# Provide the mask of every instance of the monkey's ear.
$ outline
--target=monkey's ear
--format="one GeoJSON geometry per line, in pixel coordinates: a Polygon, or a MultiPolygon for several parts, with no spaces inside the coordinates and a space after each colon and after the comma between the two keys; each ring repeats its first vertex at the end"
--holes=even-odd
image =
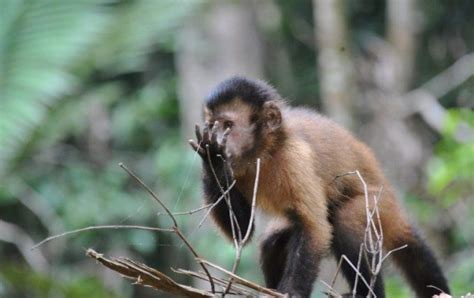
{"type": "Polygon", "coordinates": [[[279,107],[277,103],[274,101],[268,101],[264,103],[263,108],[263,115],[265,122],[266,126],[272,131],[276,130],[276,129],[280,128],[282,120],[281,112],[279,107]]]}

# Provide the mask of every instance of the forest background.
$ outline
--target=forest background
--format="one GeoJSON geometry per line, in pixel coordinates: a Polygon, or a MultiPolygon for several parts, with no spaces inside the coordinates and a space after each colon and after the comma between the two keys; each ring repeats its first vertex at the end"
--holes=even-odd
{"type": "MultiPolygon", "coordinates": [[[[169,218],[160,214],[161,210],[117,165],[121,161],[138,173],[173,211],[191,210],[202,205],[200,185],[200,162],[187,145],[195,123],[201,122],[201,101],[215,84],[231,75],[240,74],[267,80],[293,105],[311,106],[334,118],[371,146],[397,188],[404,205],[437,252],[456,296],[474,290],[474,0],[333,0],[192,1],[150,0],[0,0],[0,297],[152,297],[158,292],[131,284],[84,256],[89,247],[108,254],[132,257],[173,275],[169,267],[195,268],[195,263],[180,241],[171,235],[137,230],[111,230],[91,231],[55,240],[33,251],[32,245],[51,235],[86,226],[108,224],[131,224],[161,227],[169,225],[169,218]]],[[[202,228],[196,228],[202,213],[178,218],[180,226],[203,257],[229,269],[234,258],[233,246],[219,235],[209,219],[202,228]]],[[[253,243],[245,249],[238,274],[262,284],[257,245],[253,243]]],[[[388,297],[410,297],[409,289],[389,264],[385,269],[388,297]]],[[[328,280],[334,271],[334,262],[327,262],[320,278],[328,280]]],[[[321,297],[324,286],[317,282],[314,297],[321,297]]],[[[191,280],[177,276],[177,280],[191,285],[191,280]]]]}

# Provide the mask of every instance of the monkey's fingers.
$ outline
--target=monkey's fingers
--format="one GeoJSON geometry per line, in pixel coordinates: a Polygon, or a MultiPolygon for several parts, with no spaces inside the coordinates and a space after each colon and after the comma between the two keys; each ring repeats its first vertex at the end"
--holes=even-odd
{"type": "Polygon", "coordinates": [[[225,147],[227,142],[228,136],[230,133],[230,128],[227,128],[224,132],[221,142],[219,145],[219,149],[221,152],[224,151],[225,147]]]}
{"type": "Polygon", "coordinates": [[[206,143],[206,144],[208,143],[210,139],[209,132],[209,122],[206,121],[204,127],[202,134],[202,143],[206,143]]]}
{"type": "Polygon", "coordinates": [[[204,148],[203,148],[197,144],[194,140],[191,139],[188,141],[191,146],[193,149],[195,151],[202,156],[206,153],[205,152],[204,148]]]}
{"type": "Polygon", "coordinates": [[[215,121],[211,131],[211,138],[210,140],[211,144],[216,144],[217,142],[217,135],[218,125],[218,121],[215,121]]]}
{"type": "Polygon", "coordinates": [[[197,141],[199,144],[202,140],[202,136],[200,126],[197,124],[195,124],[195,133],[197,140],[197,141]]]}
{"type": "Polygon", "coordinates": [[[231,128],[230,127],[228,128],[224,131],[223,136],[226,137],[230,134],[231,128]]]}

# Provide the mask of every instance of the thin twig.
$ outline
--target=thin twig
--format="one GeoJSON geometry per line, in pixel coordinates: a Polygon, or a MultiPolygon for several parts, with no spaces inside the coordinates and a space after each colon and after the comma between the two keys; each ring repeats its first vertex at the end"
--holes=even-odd
{"type": "Polygon", "coordinates": [[[441,292],[439,293],[445,293],[443,290],[435,286],[431,285],[427,285],[426,287],[428,288],[432,288],[437,290],[441,292]]]}
{"type": "Polygon", "coordinates": [[[330,286],[331,290],[334,286],[335,284],[335,282],[339,273],[341,269],[341,267],[343,260],[344,259],[340,258],[337,266],[336,269],[335,273],[331,282],[330,286]]]}
{"type": "MultiPolygon", "coordinates": [[[[171,213],[175,216],[186,215],[191,215],[193,214],[207,209],[213,205],[213,203],[212,203],[205,205],[195,209],[187,211],[177,212],[175,212],[171,213]]],[[[157,215],[159,216],[165,214],[167,215],[167,213],[158,212],[157,215]]]]}
{"type": "MultiPolygon", "coordinates": [[[[201,280],[207,281],[207,277],[202,271],[200,272],[195,272],[193,271],[180,268],[178,269],[171,268],[172,271],[176,273],[181,274],[192,277],[197,278],[201,280]]],[[[238,295],[255,296],[255,290],[253,289],[248,289],[243,286],[234,284],[233,286],[232,284],[232,288],[233,294],[231,291],[230,294],[234,295],[238,295]]],[[[216,285],[224,286],[227,285],[228,281],[221,278],[215,277],[214,278],[216,285]]],[[[224,293],[224,290],[222,290],[222,293],[224,293]]]]}
{"type": "MultiPolygon", "coordinates": [[[[196,251],[183,234],[178,227],[177,221],[170,210],[167,207],[158,197],[139,177],[126,167],[123,163],[119,163],[119,166],[123,169],[133,178],[151,195],[153,199],[159,203],[159,204],[166,212],[173,221],[173,225],[172,229],[185,244],[196,259],[200,259],[196,251]]],[[[208,277],[212,292],[213,293],[215,292],[215,288],[212,276],[206,267],[203,262],[199,262],[200,265],[205,272],[208,277]]]]}
{"type": "MultiPolygon", "coordinates": [[[[241,255],[243,247],[246,243],[250,237],[253,224],[255,215],[256,203],[257,193],[259,180],[260,168],[260,163],[261,161],[259,157],[256,162],[256,175],[255,177],[253,193],[251,207],[251,213],[248,226],[247,227],[246,234],[242,240],[238,242],[234,236],[234,240],[236,243],[236,255],[232,269],[232,273],[236,274],[235,273],[240,263],[241,255]]],[[[233,279],[231,277],[225,290],[225,294],[230,290],[232,283],[233,279]]]]}
{"type": "Polygon", "coordinates": [[[319,281],[328,288],[328,292],[325,292],[325,294],[326,294],[330,297],[335,297],[339,298],[343,296],[342,295],[335,291],[332,286],[322,280],[319,281]]]}
{"type": "Polygon", "coordinates": [[[172,220],[175,227],[178,227],[177,221],[170,210],[167,207],[158,197],[138,176],[126,167],[123,163],[119,163],[119,166],[124,170],[142,186],[151,196],[166,212],[170,217],[172,220]]]}
{"type": "MultiPolygon", "coordinates": [[[[224,188],[221,183],[213,165],[212,160],[210,153],[209,146],[210,145],[206,144],[206,150],[208,161],[211,171],[218,186],[221,192],[221,194],[225,194],[224,188]]],[[[233,235],[235,233],[234,228],[234,221],[235,221],[237,229],[239,233],[240,239],[242,236],[241,231],[237,218],[235,217],[235,213],[233,212],[232,207],[230,200],[230,196],[228,196],[225,200],[227,204],[230,211],[230,219],[232,231],[233,235]]],[[[225,160],[223,160],[224,164],[225,168],[225,160]]],[[[224,173],[225,173],[225,169],[224,169],[224,173]]]]}
{"type": "MultiPolygon", "coordinates": [[[[360,267],[362,258],[362,254],[364,245],[364,243],[361,243],[359,251],[359,254],[357,264],[357,271],[360,272],[360,267]]],[[[352,291],[352,297],[356,298],[355,297],[356,295],[356,291],[358,283],[358,275],[356,275],[354,285],[352,291]]]]}
{"type": "Polygon", "coordinates": [[[391,250],[387,252],[387,254],[383,257],[382,262],[385,261],[386,258],[393,253],[403,249],[409,246],[406,244],[404,245],[403,245],[397,248],[391,250]]]}
{"type": "Polygon", "coordinates": [[[241,277],[219,266],[208,261],[207,260],[201,259],[200,261],[234,278],[235,282],[248,287],[265,294],[271,295],[277,297],[285,297],[285,295],[283,294],[268,288],[259,285],[241,277]]]}
{"type": "Polygon", "coordinates": [[[342,261],[346,261],[353,268],[356,273],[355,283],[351,293],[353,297],[357,294],[356,290],[359,277],[370,291],[368,297],[372,297],[374,295],[373,288],[376,282],[378,276],[381,270],[382,264],[391,254],[406,247],[407,245],[391,250],[387,254],[383,255],[383,240],[384,238],[379,208],[379,203],[383,189],[382,185],[373,199],[373,206],[372,211],[369,201],[369,189],[367,184],[358,170],[335,176],[333,182],[339,178],[350,175],[356,175],[361,182],[364,194],[366,217],[366,227],[362,243],[359,251],[359,255],[356,267],[344,254],[341,258],[337,267],[336,272],[331,283],[332,284],[327,286],[332,290],[336,279],[342,265],[342,261]],[[369,283],[360,272],[360,268],[362,260],[362,252],[369,267],[370,281],[369,283]]]}
{"type": "Polygon", "coordinates": [[[150,227],[146,226],[132,225],[100,225],[98,226],[91,226],[83,228],[73,230],[69,231],[56,235],[50,236],[31,247],[31,250],[33,250],[48,242],[56,239],[62,237],[82,232],[94,230],[113,229],[133,229],[153,231],[168,232],[175,232],[171,229],[161,228],[150,227]]]}
{"type": "Polygon", "coordinates": [[[346,261],[360,278],[362,281],[366,286],[371,294],[374,295],[375,298],[376,296],[369,284],[363,276],[352,263],[345,255],[340,256],[346,261]]]}
{"type": "Polygon", "coordinates": [[[242,245],[245,245],[249,238],[251,233],[251,228],[254,221],[255,215],[256,203],[257,193],[259,181],[260,169],[260,165],[261,161],[258,157],[256,164],[256,177],[255,177],[253,193],[251,208],[251,214],[249,224],[247,228],[246,234],[243,240],[242,241],[242,245]]]}
{"type": "Polygon", "coordinates": [[[208,209],[206,213],[201,220],[198,225],[197,228],[200,228],[210,213],[214,207],[218,205],[222,199],[224,199],[227,193],[235,186],[236,182],[236,180],[234,180],[227,190],[213,203],[212,203],[210,208],[208,209]]]}
{"type": "Polygon", "coordinates": [[[89,248],[86,253],[86,255],[96,260],[113,271],[120,273],[124,277],[133,280],[134,284],[138,284],[144,286],[149,287],[166,292],[174,296],[197,297],[215,297],[207,291],[195,288],[182,284],[176,282],[165,274],[144,264],[132,260],[127,258],[108,258],[101,254],[89,248]]]}

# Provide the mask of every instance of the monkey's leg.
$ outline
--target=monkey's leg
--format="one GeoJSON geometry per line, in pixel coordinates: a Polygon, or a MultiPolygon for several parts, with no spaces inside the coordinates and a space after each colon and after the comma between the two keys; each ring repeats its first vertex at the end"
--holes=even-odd
{"type": "MultiPolygon", "coordinates": [[[[359,256],[360,246],[363,241],[363,235],[361,238],[359,231],[355,231],[353,227],[348,226],[344,224],[344,219],[338,219],[333,226],[334,230],[334,234],[332,247],[337,263],[340,260],[342,255],[345,255],[356,268],[359,256]]],[[[350,287],[351,294],[350,292],[347,297],[352,297],[352,292],[356,279],[356,271],[348,264],[346,260],[343,260],[341,266],[342,272],[350,287]]],[[[383,280],[381,272],[376,278],[375,283],[372,289],[377,298],[385,297],[383,280]]],[[[360,263],[359,272],[370,285],[371,273],[368,264],[363,255],[360,263]]],[[[368,287],[364,284],[359,275],[356,289],[357,297],[366,297],[369,293],[368,287]]]]}
{"type": "MultiPolygon", "coordinates": [[[[384,238],[384,248],[386,252],[393,250],[406,244],[409,246],[391,254],[397,265],[401,268],[410,284],[415,290],[418,297],[429,297],[440,292],[434,289],[425,287],[428,285],[434,285],[449,293],[449,289],[441,270],[432,252],[417,234],[401,211],[392,193],[388,189],[382,196],[379,201],[379,209],[382,226],[382,231],[384,238]]],[[[366,209],[363,195],[349,199],[343,206],[336,210],[334,217],[329,220],[334,224],[335,234],[335,239],[333,242],[333,251],[340,250],[339,254],[349,254],[343,251],[349,244],[354,242],[353,238],[363,238],[363,234],[366,226],[366,209]],[[340,237],[337,235],[343,235],[345,230],[346,236],[340,237]]],[[[381,281],[379,285],[375,284],[374,292],[379,297],[383,297],[383,284],[381,281]]],[[[348,256],[352,263],[357,264],[352,259],[348,256]]],[[[359,293],[360,280],[357,292],[359,293]]],[[[357,240],[360,246],[361,241],[357,240]]],[[[363,296],[367,293],[363,291],[363,296]]],[[[352,279],[349,275],[349,281],[352,279]]]]}
{"type": "MultiPolygon", "coordinates": [[[[355,267],[357,266],[361,244],[363,243],[366,225],[365,208],[365,200],[363,196],[356,196],[345,203],[337,209],[333,210],[331,214],[330,221],[333,225],[333,234],[332,249],[337,262],[340,260],[342,255],[345,255],[355,267]]],[[[344,276],[350,287],[352,293],[356,279],[356,271],[344,260],[341,265],[341,269],[344,276]]],[[[379,273],[372,288],[373,293],[379,298],[385,297],[384,287],[382,274],[379,273]]],[[[362,259],[360,263],[359,273],[362,275],[366,282],[370,284],[371,276],[371,271],[367,261],[362,254],[362,259]]],[[[356,289],[357,297],[367,297],[370,292],[368,287],[362,281],[359,275],[356,289]]],[[[348,297],[353,295],[349,292],[348,297]]]]}
{"type": "Polygon", "coordinates": [[[228,190],[228,181],[231,176],[227,169],[224,165],[222,161],[216,160],[214,171],[208,164],[204,164],[204,172],[203,179],[205,199],[207,203],[216,204],[212,210],[211,214],[216,223],[228,238],[232,240],[233,238],[232,226],[234,226],[234,232],[241,231],[241,236],[243,238],[249,228],[253,234],[253,225],[250,227],[251,206],[241,192],[234,186],[232,189],[228,190]],[[229,207],[232,208],[232,213],[235,215],[234,224],[232,224],[229,209],[229,207]],[[228,191],[226,198],[222,198],[223,194],[223,190],[228,191]],[[236,228],[238,224],[239,229],[236,228]]]}
{"type": "Polygon", "coordinates": [[[283,269],[280,280],[277,287],[278,291],[289,294],[292,297],[310,297],[314,282],[317,276],[320,260],[326,253],[330,244],[331,228],[325,217],[321,217],[316,214],[311,214],[315,218],[320,218],[319,225],[308,222],[313,218],[309,218],[307,214],[298,214],[292,212],[289,217],[291,223],[291,227],[287,234],[287,244],[285,252],[286,254],[283,269]]]}
{"type": "Polygon", "coordinates": [[[260,257],[261,267],[264,275],[266,286],[270,288],[276,289],[281,279],[286,263],[286,259],[288,252],[288,242],[294,230],[294,228],[286,223],[282,224],[275,220],[269,224],[270,228],[265,232],[268,236],[261,242],[260,249],[260,257]]]}
{"type": "Polygon", "coordinates": [[[404,234],[398,236],[396,241],[390,241],[391,247],[387,249],[394,249],[406,244],[409,245],[405,248],[393,253],[393,258],[398,266],[403,272],[406,278],[416,293],[418,297],[431,297],[434,295],[439,294],[440,291],[434,288],[428,287],[429,285],[434,286],[449,294],[450,292],[447,282],[438,263],[432,250],[427,246],[423,240],[413,228],[409,227],[404,234]]]}

